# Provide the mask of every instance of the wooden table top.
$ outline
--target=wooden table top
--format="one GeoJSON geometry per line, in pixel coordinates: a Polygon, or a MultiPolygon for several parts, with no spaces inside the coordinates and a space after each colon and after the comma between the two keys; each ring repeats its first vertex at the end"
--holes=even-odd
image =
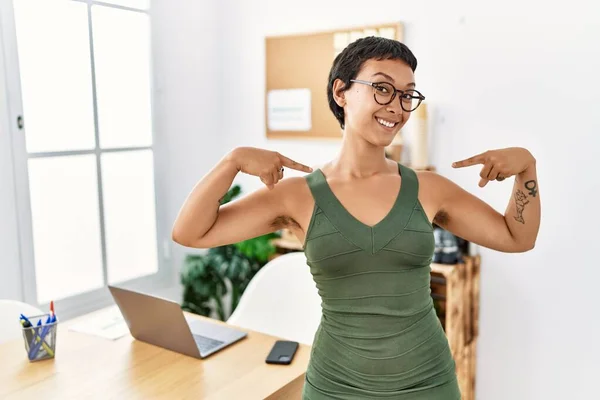
{"type": "MultiPolygon", "coordinates": [[[[186,356],[133,339],[129,334],[116,340],[108,340],[100,337],[69,331],[68,326],[81,320],[77,319],[59,324],[55,359],[29,363],[22,339],[0,344],[0,399],[33,399],[37,400],[60,399],[210,399],[299,399],[310,354],[310,347],[301,343],[291,365],[266,365],[265,360],[272,346],[278,338],[244,329],[249,334],[246,338],[202,360],[186,356]]],[[[222,324],[222,322],[187,313],[192,317],[222,324]]]]}

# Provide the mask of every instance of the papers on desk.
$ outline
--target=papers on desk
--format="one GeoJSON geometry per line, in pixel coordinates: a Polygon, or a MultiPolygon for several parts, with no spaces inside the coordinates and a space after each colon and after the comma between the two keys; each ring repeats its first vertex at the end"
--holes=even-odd
{"type": "Polygon", "coordinates": [[[69,330],[77,332],[89,334],[105,338],[111,340],[115,340],[129,333],[129,329],[118,308],[116,306],[86,317],[76,324],[72,325],[69,330]]]}

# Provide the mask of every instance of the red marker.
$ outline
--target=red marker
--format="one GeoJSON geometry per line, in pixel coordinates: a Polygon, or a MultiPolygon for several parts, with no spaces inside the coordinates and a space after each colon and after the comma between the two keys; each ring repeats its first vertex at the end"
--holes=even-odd
{"type": "Polygon", "coordinates": [[[55,314],[54,309],[54,304],[52,300],[50,303],[50,309],[52,317],[54,317],[55,314]]]}

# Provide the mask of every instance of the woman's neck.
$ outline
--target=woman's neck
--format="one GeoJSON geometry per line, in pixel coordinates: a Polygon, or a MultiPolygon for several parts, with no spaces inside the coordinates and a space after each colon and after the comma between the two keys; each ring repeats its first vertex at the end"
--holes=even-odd
{"type": "Polygon", "coordinates": [[[385,147],[374,145],[368,142],[358,135],[352,135],[345,132],[340,151],[337,157],[330,164],[332,169],[340,176],[346,178],[366,178],[378,174],[386,173],[391,171],[390,164],[385,155],[385,147]]]}

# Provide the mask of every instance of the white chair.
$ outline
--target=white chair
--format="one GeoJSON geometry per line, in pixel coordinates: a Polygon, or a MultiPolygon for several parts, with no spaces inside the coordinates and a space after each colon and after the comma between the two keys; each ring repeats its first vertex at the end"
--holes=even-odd
{"type": "Polygon", "coordinates": [[[22,327],[19,319],[21,313],[28,317],[31,316],[41,315],[45,313],[37,308],[28,304],[12,300],[0,300],[0,344],[7,341],[17,339],[22,337],[22,327]]]}
{"type": "Polygon", "coordinates": [[[237,326],[305,344],[312,345],[315,333],[321,319],[321,300],[303,252],[294,252],[279,256],[263,266],[253,278],[244,292],[236,309],[230,317],[227,322],[237,326]]]}

